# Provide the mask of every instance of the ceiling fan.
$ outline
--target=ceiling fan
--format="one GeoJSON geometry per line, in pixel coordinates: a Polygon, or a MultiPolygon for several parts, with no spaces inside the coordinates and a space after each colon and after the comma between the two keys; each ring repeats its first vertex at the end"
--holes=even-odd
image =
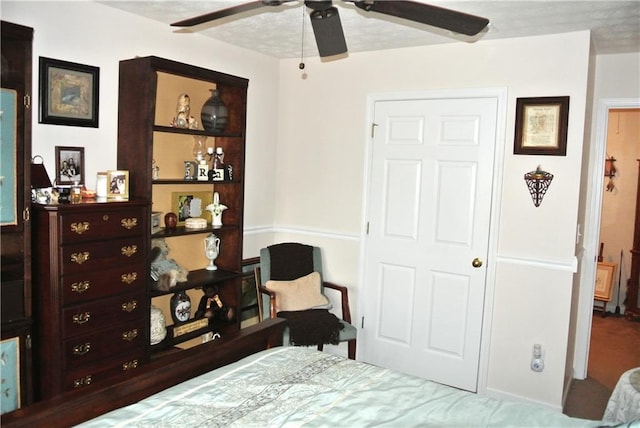
{"type": "MultiPolygon", "coordinates": [[[[433,26],[468,36],[474,36],[484,29],[489,23],[488,19],[432,5],[411,1],[375,0],[341,0],[353,4],[360,9],[367,12],[375,12],[433,26]]],[[[340,54],[347,52],[346,42],[337,8],[333,6],[332,0],[304,0],[304,5],[311,9],[310,17],[320,56],[325,57],[340,54]]],[[[183,27],[190,27],[263,7],[278,6],[284,3],[298,0],[263,0],[249,2],[174,23],[170,26],[183,27]]]]}

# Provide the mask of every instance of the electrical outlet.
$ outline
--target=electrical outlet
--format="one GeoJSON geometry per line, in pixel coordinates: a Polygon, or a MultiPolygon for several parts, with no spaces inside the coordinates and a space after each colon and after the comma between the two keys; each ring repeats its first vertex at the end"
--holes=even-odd
{"type": "Polygon", "coordinates": [[[542,372],[544,369],[544,354],[540,344],[535,344],[533,348],[533,353],[531,363],[531,370],[538,372],[542,372]]]}

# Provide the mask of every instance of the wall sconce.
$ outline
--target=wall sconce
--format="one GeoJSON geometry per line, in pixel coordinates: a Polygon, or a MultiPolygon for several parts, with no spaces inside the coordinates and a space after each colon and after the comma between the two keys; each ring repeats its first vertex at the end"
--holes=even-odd
{"type": "Polygon", "coordinates": [[[605,177],[610,177],[605,190],[610,191],[610,192],[614,190],[615,186],[613,181],[613,177],[615,177],[617,170],[614,164],[616,160],[612,155],[605,160],[605,171],[604,173],[605,177]]]}
{"type": "Polygon", "coordinates": [[[542,200],[550,185],[554,175],[541,169],[539,165],[535,171],[528,172],[524,176],[525,181],[532,197],[533,202],[536,208],[541,204],[542,200]]]}

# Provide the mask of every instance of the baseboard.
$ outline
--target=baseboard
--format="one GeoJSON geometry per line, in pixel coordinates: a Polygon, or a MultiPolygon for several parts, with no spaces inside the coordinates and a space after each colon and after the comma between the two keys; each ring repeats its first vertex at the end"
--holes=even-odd
{"type": "Polygon", "coordinates": [[[520,402],[525,403],[531,404],[544,407],[557,412],[561,414],[563,409],[561,406],[553,405],[551,403],[535,400],[525,397],[514,394],[509,393],[491,388],[486,388],[486,396],[503,400],[520,402]]]}

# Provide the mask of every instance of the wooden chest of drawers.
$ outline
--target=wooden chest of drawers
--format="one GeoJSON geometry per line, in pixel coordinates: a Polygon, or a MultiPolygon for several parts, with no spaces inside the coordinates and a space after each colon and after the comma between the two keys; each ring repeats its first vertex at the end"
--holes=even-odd
{"type": "Polygon", "coordinates": [[[148,272],[149,212],[148,202],[85,203],[72,205],[33,205],[34,300],[36,324],[38,328],[34,345],[37,364],[36,392],[39,398],[47,398],[68,390],[87,386],[94,382],[111,376],[132,374],[147,358],[149,306],[146,290],[148,272]]]}

